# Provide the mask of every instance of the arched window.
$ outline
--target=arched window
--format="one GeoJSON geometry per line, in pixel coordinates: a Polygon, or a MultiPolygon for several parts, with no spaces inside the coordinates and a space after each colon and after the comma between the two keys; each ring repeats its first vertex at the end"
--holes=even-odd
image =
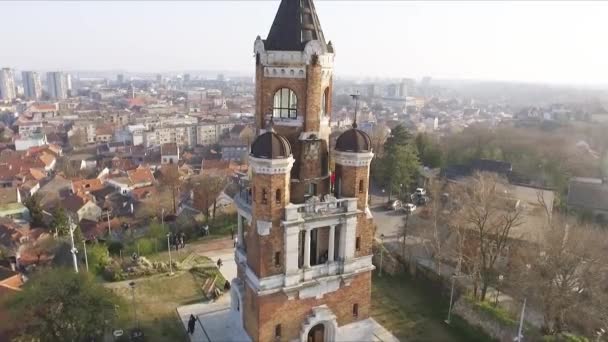
{"type": "Polygon", "coordinates": [[[262,204],[267,204],[268,198],[267,191],[266,189],[262,189],[262,204]]]}
{"type": "Polygon", "coordinates": [[[325,89],[325,90],[322,97],[321,108],[321,112],[323,116],[328,115],[330,111],[329,107],[328,109],[329,102],[328,104],[329,96],[329,87],[325,89]]]}
{"type": "Polygon", "coordinates": [[[363,193],[364,191],[364,184],[363,180],[360,180],[359,183],[359,193],[363,193]]]}
{"type": "Polygon", "coordinates": [[[276,92],[274,96],[273,109],[273,117],[288,118],[293,119],[297,118],[297,97],[295,93],[291,89],[287,88],[281,88],[276,92]]]}
{"type": "Polygon", "coordinates": [[[276,190],[275,198],[276,204],[280,204],[281,202],[281,190],[279,189],[276,190]]]}

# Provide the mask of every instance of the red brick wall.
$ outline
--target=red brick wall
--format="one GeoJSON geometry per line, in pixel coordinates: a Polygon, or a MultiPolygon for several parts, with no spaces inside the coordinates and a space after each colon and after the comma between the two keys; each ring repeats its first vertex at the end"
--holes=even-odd
{"type": "MultiPolygon", "coordinates": [[[[287,296],[281,292],[261,297],[257,301],[258,315],[246,307],[245,316],[254,316],[245,318],[245,326],[253,341],[274,341],[275,326],[281,323],[281,341],[288,341],[298,338],[304,321],[311,313],[311,308],[324,304],[328,306],[337,317],[338,326],[340,326],[368,318],[370,313],[371,291],[371,272],[366,272],[355,277],[349,286],[342,285],[340,289],[319,299],[312,298],[300,300],[296,299],[288,300],[287,296]],[[358,317],[353,317],[353,307],[354,303],[358,304],[358,317]]],[[[247,288],[245,296],[253,296],[251,290],[247,288]]],[[[249,302],[245,298],[246,306],[249,302]]]]}

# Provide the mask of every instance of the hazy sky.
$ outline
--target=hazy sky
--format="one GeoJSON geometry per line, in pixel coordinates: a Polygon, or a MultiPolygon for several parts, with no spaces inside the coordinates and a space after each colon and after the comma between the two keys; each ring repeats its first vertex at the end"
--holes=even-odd
{"type": "MultiPolygon", "coordinates": [[[[608,84],[608,2],[495,2],[334,1],[316,0],[316,6],[326,38],[332,40],[336,49],[336,73],[343,76],[419,77],[509,80],[559,83],[608,84]]],[[[253,72],[253,42],[257,35],[266,36],[272,23],[279,1],[260,1],[140,2],[87,2],[83,1],[61,2],[0,2],[0,37],[0,66],[20,69],[109,70],[120,69],[130,71],[167,71],[220,69],[253,72]]]]}

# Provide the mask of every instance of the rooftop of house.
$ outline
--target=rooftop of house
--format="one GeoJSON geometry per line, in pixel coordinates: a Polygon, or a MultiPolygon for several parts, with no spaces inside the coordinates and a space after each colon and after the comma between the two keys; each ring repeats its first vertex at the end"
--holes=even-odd
{"type": "Polygon", "coordinates": [[[84,194],[99,190],[104,187],[103,183],[100,179],[94,178],[95,179],[90,179],[76,180],[72,181],[72,189],[75,194],[84,194]]]}
{"type": "Polygon", "coordinates": [[[13,203],[18,203],[18,201],[17,188],[10,187],[8,188],[0,188],[0,206],[1,206],[13,203]]]}
{"type": "Polygon", "coordinates": [[[164,156],[169,156],[178,155],[179,153],[179,148],[177,144],[175,143],[166,143],[162,145],[161,146],[161,155],[164,156]]]}
{"type": "Polygon", "coordinates": [[[127,173],[129,179],[132,184],[153,183],[155,179],[154,178],[153,174],[149,168],[144,166],[141,166],[137,168],[137,169],[129,171],[127,173]]]}
{"type": "Polygon", "coordinates": [[[601,179],[575,177],[570,180],[567,199],[567,205],[570,206],[592,210],[599,210],[608,211],[608,182],[601,179]]]}

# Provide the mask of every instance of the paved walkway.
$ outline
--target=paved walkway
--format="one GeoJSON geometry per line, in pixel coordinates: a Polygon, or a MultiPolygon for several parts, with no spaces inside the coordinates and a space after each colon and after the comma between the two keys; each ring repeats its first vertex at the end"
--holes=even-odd
{"type": "MultiPolygon", "coordinates": [[[[240,336],[241,329],[232,329],[233,324],[233,320],[230,316],[230,293],[225,293],[217,301],[210,301],[184,306],[178,307],[177,312],[181,319],[185,329],[187,330],[187,325],[191,314],[198,318],[194,334],[190,336],[190,341],[194,342],[243,341],[248,341],[247,336],[240,336]]],[[[237,267],[234,258],[234,251],[231,240],[221,242],[217,242],[215,246],[201,246],[194,251],[198,254],[203,255],[215,261],[221,258],[223,265],[220,270],[224,278],[229,281],[236,277],[237,273],[237,267]]]]}

